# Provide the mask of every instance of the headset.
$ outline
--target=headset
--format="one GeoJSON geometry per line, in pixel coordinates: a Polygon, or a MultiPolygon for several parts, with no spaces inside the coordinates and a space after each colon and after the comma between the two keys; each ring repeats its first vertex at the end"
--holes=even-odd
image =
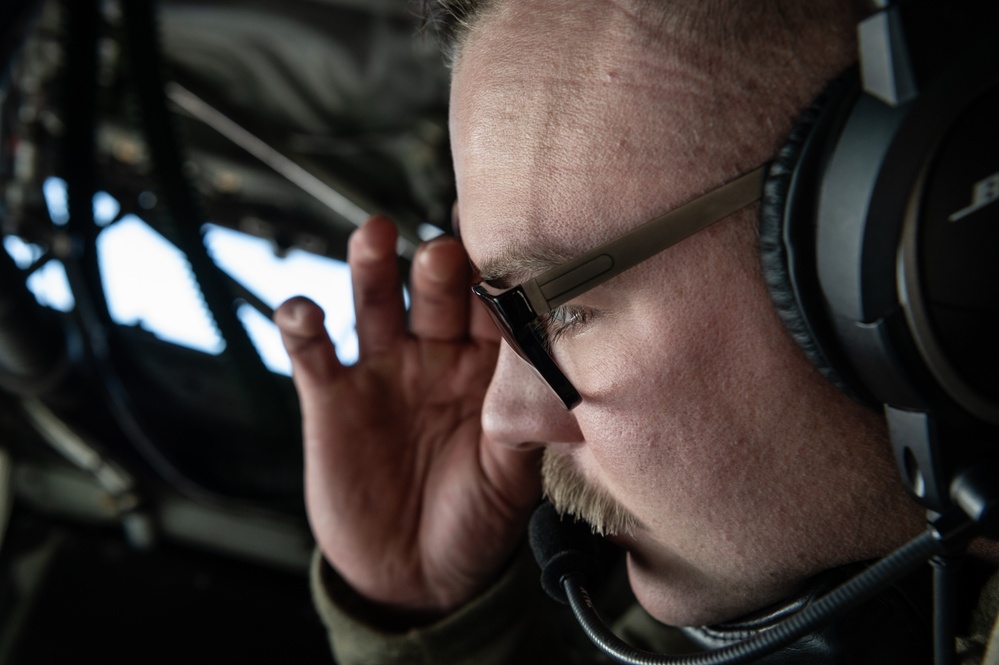
{"type": "Polygon", "coordinates": [[[885,6],[859,25],[860,66],[833,83],[802,117],[773,163],[764,187],[760,227],[760,253],[764,276],[778,312],[792,336],[828,379],[859,400],[884,408],[898,468],[910,492],[929,509],[942,513],[951,505],[950,486],[958,473],[990,454],[999,437],[999,50],[994,33],[998,12],[994,2],[945,2],[913,1],[885,6]]]}
{"type": "MultiPolygon", "coordinates": [[[[760,254],[764,277],[780,318],[808,358],[843,392],[884,413],[898,469],[910,494],[928,510],[928,531],[786,619],[745,641],[686,657],[643,652],[622,643],[601,623],[584,584],[599,576],[599,559],[586,536],[544,504],[533,517],[529,534],[548,594],[570,605],[591,641],[618,663],[752,663],[792,643],[910,575],[930,559],[945,561],[948,553],[961,552],[973,533],[998,536],[999,463],[999,38],[999,4],[993,0],[876,0],[876,10],[858,25],[859,64],[831,84],[800,119],[769,169],[761,201],[760,254]]],[[[953,662],[952,573],[942,564],[935,569],[934,658],[938,664],[953,662]]]]}

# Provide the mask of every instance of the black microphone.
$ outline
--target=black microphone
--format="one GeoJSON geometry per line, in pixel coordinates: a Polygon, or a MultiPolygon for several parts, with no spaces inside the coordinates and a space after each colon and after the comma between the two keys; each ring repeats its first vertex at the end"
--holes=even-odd
{"type": "Polygon", "coordinates": [[[734,665],[759,659],[810,634],[840,614],[861,604],[921,566],[932,556],[943,552],[950,534],[933,527],[792,616],[746,640],[721,648],[699,653],[673,656],[636,649],[613,634],[602,621],[590,598],[587,587],[603,578],[599,557],[599,540],[585,523],[561,518],[550,503],[544,502],[536,510],[529,524],[529,541],[536,560],[541,569],[542,586],[551,597],[562,603],[568,603],[588,638],[602,651],[616,662],[628,665],[734,665]]]}
{"type": "Polygon", "coordinates": [[[530,547],[542,572],[541,579],[542,587],[549,596],[563,604],[570,604],[563,586],[562,579],[573,573],[581,575],[592,589],[603,580],[605,573],[601,564],[599,553],[600,540],[587,523],[570,518],[562,518],[550,502],[546,501],[539,505],[531,517],[528,533],[530,547]]]}

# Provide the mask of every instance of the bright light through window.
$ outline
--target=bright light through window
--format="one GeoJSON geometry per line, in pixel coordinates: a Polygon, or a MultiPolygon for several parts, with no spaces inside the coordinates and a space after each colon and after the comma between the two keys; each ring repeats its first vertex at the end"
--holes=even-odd
{"type": "Polygon", "coordinates": [[[18,267],[25,270],[41,257],[43,250],[39,246],[27,243],[17,236],[4,236],[4,246],[8,253],[13,259],[18,267]]]}
{"type": "MultiPolygon", "coordinates": [[[[65,225],[68,221],[68,195],[66,182],[62,178],[50,177],[43,182],[43,194],[50,217],[55,225],[65,225]]],[[[105,226],[115,218],[120,209],[120,204],[107,192],[102,191],[96,193],[93,198],[93,209],[94,221],[100,226],[105,226]]]]}
{"type": "MultiPolygon", "coordinates": [[[[36,297],[40,304],[65,312],[71,311],[75,303],[63,264],[57,260],[49,260],[41,267],[33,272],[26,281],[27,287],[36,297]]],[[[5,236],[4,247],[20,268],[26,269],[42,256],[42,249],[36,245],[30,244],[15,236],[5,236]]]]}
{"type": "Polygon", "coordinates": [[[185,256],[137,216],[128,215],[115,224],[103,230],[97,238],[98,259],[109,312],[115,322],[125,325],[140,325],[163,340],[217,355],[225,346],[203,304],[185,256]]]}
{"type": "MultiPolygon", "coordinates": [[[[98,253],[102,279],[112,320],[123,325],[140,325],[163,340],[217,355],[225,347],[204,305],[185,256],[141,219],[131,214],[111,224],[121,209],[115,198],[102,191],[94,197],[94,218],[99,226],[107,227],[98,235],[98,253]]],[[[345,263],[294,249],[281,259],[274,254],[269,241],[210,224],[206,229],[205,242],[215,262],[272,309],[293,295],[306,295],[326,311],[326,325],[342,363],[356,363],[358,352],[348,267],[345,263]]],[[[243,305],[236,311],[266,365],[273,371],[290,375],[290,363],[275,325],[250,305],[243,305]]],[[[51,260],[29,278],[29,286],[41,303],[66,312],[73,308],[73,299],[61,263],[51,260]]],[[[50,177],[43,188],[50,215],[55,223],[63,226],[68,221],[65,181],[50,177]]],[[[5,248],[23,269],[39,258],[42,249],[9,235],[5,240],[5,248]]]]}
{"type": "Polygon", "coordinates": [[[45,180],[43,184],[43,193],[50,217],[55,224],[60,225],[65,225],[68,221],[68,200],[67,187],[65,181],[59,178],[50,177],[45,180]]]}
{"type": "MultiPolygon", "coordinates": [[[[349,269],[345,263],[299,250],[291,250],[283,259],[275,255],[269,241],[210,224],[206,232],[206,243],[215,262],[272,308],[294,295],[305,295],[322,307],[326,314],[326,326],[341,361],[347,364],[357,361],[358,352],[349,269]]],[[[281,344],[276,326],[251,308],[241,308],[240,315],[271,370],[290,373],[290,364],[281,344]]]]}
{"type": "Polygon", "coordinates": [[[100,226],[105,226],[115,219],[120,209],[120,204],[109,194],[105,192],[98,192],[93,199],[94,221],[100,226]]]}

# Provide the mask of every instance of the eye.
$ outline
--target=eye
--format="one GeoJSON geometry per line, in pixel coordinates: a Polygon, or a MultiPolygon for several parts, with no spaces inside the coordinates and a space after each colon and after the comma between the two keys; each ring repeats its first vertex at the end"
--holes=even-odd
{"type": "Polygon", "coordinates": [[[564,305],[551,310],[540,318],[538,326],[538,332],[542,338],[546,348],[550,351],[555,342],[563,336],[577,331],[591,319],[591,312],[586,308],[564,305]]]}

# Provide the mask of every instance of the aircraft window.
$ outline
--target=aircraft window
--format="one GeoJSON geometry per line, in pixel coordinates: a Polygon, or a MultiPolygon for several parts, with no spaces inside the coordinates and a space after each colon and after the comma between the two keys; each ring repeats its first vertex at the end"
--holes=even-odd
{"type": "Polygon", "coordinates": [[[139,325],[166,341],[216,355],[224,349],[224,344],[202,303],[190,270],[182,253],[138,217],[129,215],[102,231],[97,239],[98,258],[109,312],[115,322],[124,325],[139,325]]]}
{"type": "MultiPolygon", "coordinates": [[[[94,196],[94,221],[103,228],[97,242],[102,279],[112,320],[122,325],[139,325],[165,341],[212,354],[219,354],[225,348],[203,305],[190,270],[181,252],[141,219],[129,214],[115,221],[120,209],[118,202],[104,191],[94,196]]],[[[271,309],[293,295],[305,295],[316,301],[327,312],[326,325],[342,363],[353,364],[358,354],[349,271],[346,263],[294,248],[278,257],[268,240],[208,223],[205,230],[205,243],[217,264],[271,309]]],[[[267,317],[249,304],[241,304],[236,311],[267,367],[275,373],[290,375],[290,364],[276,327],[267,317]]],[[[68,313],[74,306],[73,297],[61,262],[52,259],[30,274],[27,285],[41,304],[68,313]]],[[[65,181],[49,177],[43,189],[50,216],[57,226],[67,222],[65,181]]],[[[4,247],[21,268],[27,268],[42,256],[43,249],[11,234],[4,239],[4,247]]]]}
{"type": "MultiPolygon", "coordinates": [[[[71,291],[63,264],[57,260],[50,260],[29,275],[25,282],[40,304],[67,313],[73,309],[75,302],[71,291]]],[[[18,236],[8,235],[3,238],[4,247],[20,268],[26,269],[42,256],[43,250],[37,245],[26,242],[18,236]]]]}
{"type": "MultiPolygon", "coordinates": [[[[356,363],[358,352],[349,269],[345,263],[298,249],[291,249],[282,257],[275,254],[269,241],[220,226],[208,225],[206,233],[206,246],[217,264],[272,308],[294,295],[307,295],[326,311],[326,327],[335,344],[341,362],[348,364],[356,363]]],[[[281,344],[276,326],[254,308],[244,305],[239,308],[238,313],[267,365],[273,370],[290,375],[290,364],[281,344]]]]}

